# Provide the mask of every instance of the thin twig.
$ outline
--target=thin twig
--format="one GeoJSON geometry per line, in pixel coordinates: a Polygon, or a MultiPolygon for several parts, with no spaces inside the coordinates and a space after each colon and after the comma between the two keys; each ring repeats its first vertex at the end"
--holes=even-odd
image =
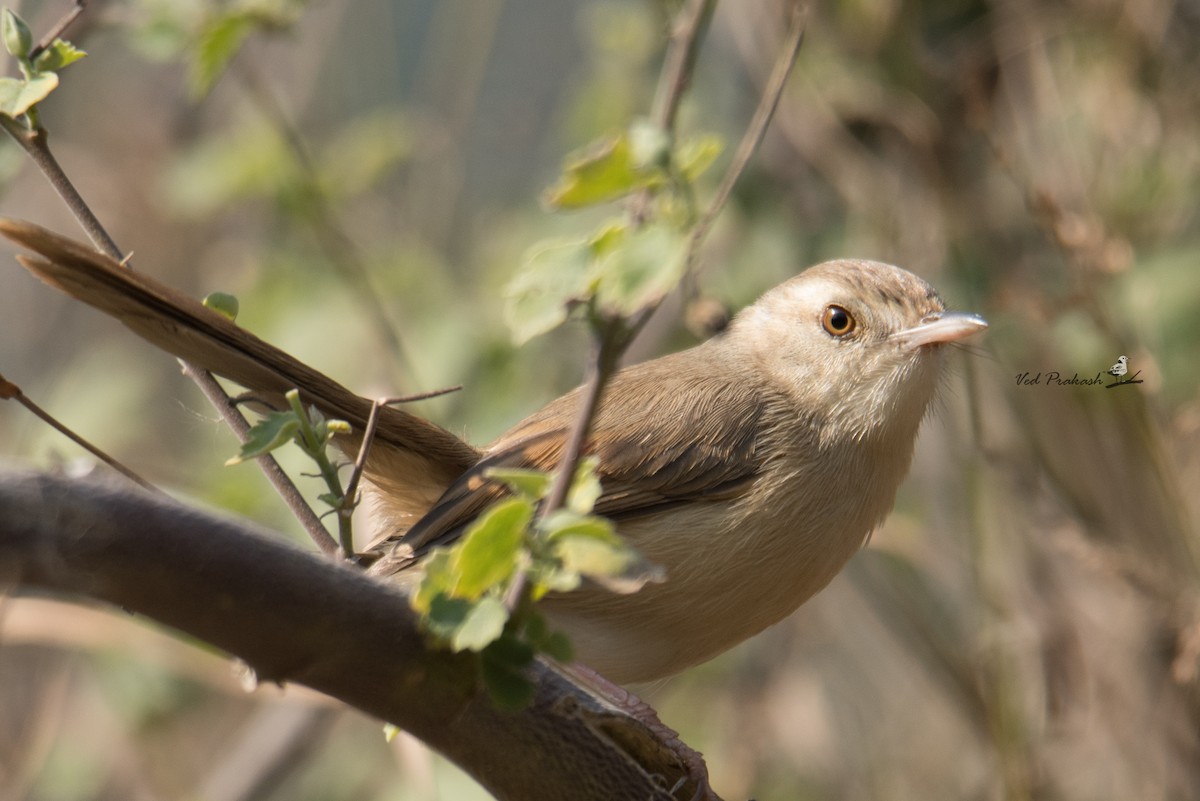
{"type": "Polygon", "coordinates": [[[12,117],[0,114],[0,124],[25,151],[38,167],[68,208],[96,248],[120,262],[124,260],[124,256],[63,170],[49,148],[47,132],[42,127],[30,129],[12,117]]]}
{"type": "Polygon", "coordinates": [[[40,40],[36,46],[30,51],[28,58],[33,61],[56,40],[62,36],[65,32],[85,10],[87,5],[87,0],[75,0],[75,6],[60,18],[40,40]]]}
{"type": "Polygon", "coordinates": [[[728,200],[736,183],[761,144],[779,103],[803,41],[807,18],[807,6],[797,5],[792,11],[788,32],[781,52],[776,61],[754,114],[747,128],[714,196],[703,214],[694,227],[690,236],[685,264],[685,273],[691,272],[700,247],[707,236],[716,218],[728,200]]]}
{"type": "Polygon", "coordinates": [[[339,510],[339,515],[351,515],[358,504],[358,488],[377,429],[379,412],[383,407],[425,400],[461,390],[462,385],[399,397],[377,399],[373,402],[363,437],[344,496],[342,506],[339,510]]]}
{"type": "MultiPolygon", "coordinates": [[[[256,462],[285,504],[303,527],[320,551],[328,555],[336,554],[339,546],[335,539],[330,535],[294,484],[270,453],[256,457],[256,462]]],[[[193,380],[241,443],[245,443],[249,438],[250,426],[228,395],[207,371],[191,363],[180,360],[184,374],[193,380]]]]}
{"type": "Polygon", "coordinates": [[[544,518],[562,506],[571,485],[607,381],[614,371],[622,353],[632,337],[625,334],[622,321],[609,322],[603,332],[597,334],[592,357],[588,363],[587,374],[577,414],[567,438],[563,454],[549,491],[541,507],[540,516],[544,518]]]}
{"type": "Polygon", "coordinates": [[[674,129],[676,115],[683,95],[690,84],[702,34],[710,20],[717,0],[688,0],[687,6],[683,9],[672,23],[670,46],[664,59],[651,110],[651,120],[663,130],[669,132],[674,129]]]}
{"type": "Polygon", "coordinates": [[[161,490],[77,433],[48,413],[23,393],[20,387],[0,375],[0,400],[15,400],[43,421],[100,460],[138,485],[153,492],[162,494],[161,490]]]}

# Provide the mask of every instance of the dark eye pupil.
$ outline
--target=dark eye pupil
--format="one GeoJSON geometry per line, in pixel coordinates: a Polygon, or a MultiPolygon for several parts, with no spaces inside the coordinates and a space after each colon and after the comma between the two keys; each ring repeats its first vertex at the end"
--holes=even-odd
{"type": "Polygon", "coordinates": [[[838,331],[844,330],[849,324],[848,315],[844,310],[838,309],[833,309],[829,316],[829,323],[831,328],[838,331]]]}

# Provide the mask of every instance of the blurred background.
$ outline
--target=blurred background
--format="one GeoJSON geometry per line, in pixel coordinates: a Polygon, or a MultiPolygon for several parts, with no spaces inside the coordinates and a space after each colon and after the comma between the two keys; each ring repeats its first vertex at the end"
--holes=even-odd
{"type": "MultiPolygon", "coordinates": [[[[1200,797],[1200,548],[1196,528],[1200,426],[1200,6],[1193,0],[953,0],[941,3],[833,1],[812,4],[807,37],[774,124],[702,254],[700,289],[736,309],[813,262],[846,255],[898,263],[934,282],[952,307],[984,313],[992,328],[958,353],[893,514],[834,584],[787,621],[709,664],[639,691],[707,758],[716,791],[728,799],[1180,799],[1200,797]],[[1123,355],[1142,384],[1058,384],[1051,377],[1093,379],[1123,355]]],[[[219,7],[195,0],[95,0],[69,37],[89,52],[40,110],[56,156],[136,267],[199,296],[218,289],[240,296],[240,323],[366,395],[466,387],[417,410],[480,444],[581,380],[587,335],[577,326],[516,349],[502,320],[503,290],[530,244],[550,236],[586,234],[603,215],[545,213],[538,201],[567,154],[648,110],[675,4],[664,0],[412,0],[408,3],[264,0],[224,4],[260,14],[231,67],[206,88],[200,44],[219,33],[219,7]]],[[[297,688],[245,690],[229,660],[130,617],[53,598],[0,597],[0,799],[471,799],[487,797],[471,780],[404,737],[386,743],[380,724],[297,688]]],[[[40,285],[0,255],[0,372],[46,409],[180,498],[250,517],[305,541],[254,466],[221,467],[237,447],[175,363],[110,321],[40,285]]],[[[680,116],[680,133],[718,133],[729,145],[699,191],[709,196],[752,112],[783,35],[787,10],[776,0],[740,0],[718,6],[680,116]]],[[[79,236],[73,220],[20,150],[0,148],[0,212],[79,236]]],[[[0,461],[81,471],[80,451],[14,404],[0,405],[0,461]]],[[[638,359],[691,344],[680,302],[668,302],[633,350],[638,359]]],[[[27,2],[17,8],[39,37],[71,4],[27,2]]]]}

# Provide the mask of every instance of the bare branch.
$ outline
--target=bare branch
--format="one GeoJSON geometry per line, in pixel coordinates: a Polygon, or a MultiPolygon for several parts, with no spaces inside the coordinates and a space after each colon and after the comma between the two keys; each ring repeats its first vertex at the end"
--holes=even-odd
{"type": "Polygon", "coordinates": [[[562,673],[539,661],[530,671],[537,690],[532,705],[517,711],[499,710],[479,686],[473,657],[432,649],[418,627],[400,588],[297,549],[262,531],[142,493],[32,473],[0,473],[0,582],[85,596],[149,617],[245,660],[261,681],[301,683],[412,732],[467,771],[498,798],[651,799],[691,798],[702,785],[685,767],[676,742],[570,682],[562,673]]]}

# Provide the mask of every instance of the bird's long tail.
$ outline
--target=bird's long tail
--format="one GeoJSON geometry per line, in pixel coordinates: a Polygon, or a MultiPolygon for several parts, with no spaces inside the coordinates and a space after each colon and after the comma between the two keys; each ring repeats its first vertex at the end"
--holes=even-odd
{"type": "MultiPolygon", "coordinates": [[[[346,420],[360,436],[366,423],[372,403],[257,337],[192,298],[131,269],[85,245],[24,221],[0,217],[0,233],[38,255],[17,255],[18,262],[44,282],[112,316],[141,337],[176,356],[235,381],[273,404],[282,404],[282,393],[298,388],[306,405],[313,404],[327,415],[346,420]]],[[[383,409],[367,473],[384,493],[414,494],[415,512],[479,459],[480,452],[446,430],[399,408],[383,409]]],[[[359,437],[354,435],[346,445],[352,445],[359,437]]]]}

